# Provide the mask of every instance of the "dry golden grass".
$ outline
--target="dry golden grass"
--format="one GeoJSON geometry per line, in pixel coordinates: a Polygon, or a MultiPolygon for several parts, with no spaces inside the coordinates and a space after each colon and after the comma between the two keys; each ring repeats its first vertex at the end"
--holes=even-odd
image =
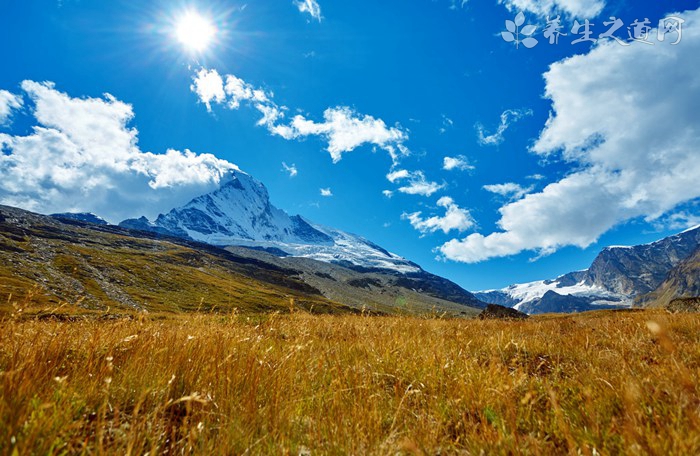
{"type": "Polygon", "coordinates": [[[407,317],[311,316],[307,314],[132,316],[110,321],[98,314],[69,321],[8,316],[0,324],[0,454],[102,454],[402,454],[700,454],[698,379],[700,372],[700,318],[695,315],[670,315],[660,311],[607,313],[538,318],[523,322],[424,319],[407,317]]]}

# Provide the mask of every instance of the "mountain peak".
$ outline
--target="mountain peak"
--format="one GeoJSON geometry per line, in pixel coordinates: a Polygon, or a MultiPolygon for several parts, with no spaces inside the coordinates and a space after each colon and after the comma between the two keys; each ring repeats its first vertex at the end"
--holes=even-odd
{"type": "Polygon", "coordinates": [[[158,216],[154,222],[145,222],[141,219],[132,219],[121,222],[121,226],[159,232],[220,246],[234,245],[270,249],[294,256],[304,257],[366,269],[387,269],[402,273],[417,273],[423,271],[420,267],[398,256],[359,236],[316,224],[299,215],[291,216],[271,203],[268,191],[264,184],[242,170],[232,170],[224,176],[218,189],[192,199],[189,203],[158,216]]]}

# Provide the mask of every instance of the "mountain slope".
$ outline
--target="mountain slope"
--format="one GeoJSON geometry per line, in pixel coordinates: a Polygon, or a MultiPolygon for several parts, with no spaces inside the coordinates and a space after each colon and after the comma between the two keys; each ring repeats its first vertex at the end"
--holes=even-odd
{"type": "Polygon", "coordinates": [[[682,261],[669,272],[663,282],[653,292],[640,296],[636,301],[637,304],[651,307],[661,307],[668,306],[674,299],[681,298],[693,298],[700,297],[700,247],[691,256],[682,261]]]}
{"type": "Polygon", "coordinates": [[[624,295],[635,296],[655,290],[666,277],[670,270],[692,254],[700,244],[700,227],[696,227],[652,243],[629,247],[607,247],[596,258],[586,273],[586,283],[603,288],[609,291],[624,295]]]}
{"type": "Polygon", "coordinates": [[[268,191],[263,184],[244,172],[232,170],[222,182],[220,188],[210,193],[195,198],[185,205],[160,215],[152,222],[144,218],[126,220],[119,224],[123,227],[157,232],[199,241],[219,246],[237,245],[264,248],[282,255],[289,255],[366,268],[388,269],[404,273],[416,273],[421,271],[420,267],[358,236],[311,223],[300,216],[290,216],[270,203],[268,191]]]}
{"type": "MultiPolygon", "coordinates": [[[[595,259],[589,269],[566,274],[554,280],[540,281],[515,285],[499,290],[490,290],[474,293],[481,301],[510,306],[530,313],[551,312],[566,312],[572,309],[599,309],[611,306],[632,306],[636,297],[653,291],[662,284],[671,270],[693,254],[700,245],[700,227],[695,227],[681,233],[647,244],[635,246],[614,246],[603,249],[595,259]],[[552,295],[545,299],[546,295],[551,292],[556,293],[559,297],[552,295]]],[[[693,273],[687,270],[679,270],[677,280],[681,281],[693,273]]]]}
{"type": "Polygon", "coordinates": [[[481,303],[468,293],[445,279],[428,275],[420,280],[434,286],[425,290],[408,288],[397,280],[400,274],[362,272],[305,258],[283,258],[247,248],[233,248],[229,251],[207,244],[161,234],[100,225],[64,218],[58,219],[0,205],[0,307],[29,301],[45,305],[76,303],[93,310],[111,307],[175,312],[198,309],[257,311],[287,310],[292,297],[296,306],[316,312],[357,312],[364,308],[381,313],[403,313],[446,312],[452,315],[474,315],[481,303]]]}
{"type": "Polygon", "coordinates": [[[232,255],[222,250],[203,245],[180,243],[145,236],[112,226],[102,226],[66,219],[60,220],[0,205],[0,304],[5,305],[11,302],[22,303],[26,301],[47,305],[71,304],[78,303],[83,307],[97,309],[109,307],[165,311],[178,311],[216,308],[225,311],[237,308],[243,311],[282,310],[289,308],[289,299],[293,297],[299,306],[330,312],[352,311],[352,309],[324,298],[319,291],[303,282],[290,271],[232,255]]]}
{"type": "Polygon", "coordinates": [[[619,306],[609,304],[597,303],[593,303],[589,297],[572,295],[561,295],[554,291],[549,290],[540,298],[523,303],[517,308],[522,312],[533,315],[547,313],[575,313],[593,310],[602,310],[619,308],[619,306]]]}
{"type": "Polygon", "coordinates": [[[259,250],[242,247],[230,246],[225,249],[239,256],[251,258],[292,271],[306,283],[319,291],[327,298],[359,309],[364,308],[375,311],[389,313],[398,311],[414,313],[437,312],[445,312],[456,315],[475,315],[485,305],[471,294],[450,281],[423,271],[416,273],[404,274],[388,270],[376,269],[365,269],[299,257],[281,257],[259,250]]]}

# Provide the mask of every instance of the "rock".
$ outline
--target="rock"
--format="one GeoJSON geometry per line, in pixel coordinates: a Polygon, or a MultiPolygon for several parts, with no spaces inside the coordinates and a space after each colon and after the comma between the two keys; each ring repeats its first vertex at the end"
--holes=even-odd
{"type": "Polygon", "coordinates": [[[700,296],[695,298],[681,298],[673,299],[670,303],[665,306],[667,310],[673,313],[695,313],[700,312],[700,296]]]}
{"type": "Polygon", "coordinates": [[[494,304],[489,304],[478,316],[479,319],[495,319],[516,320],[520,320],[525,319],[530,317],[526,314],[521,312],[514,309],[494,304]]]}

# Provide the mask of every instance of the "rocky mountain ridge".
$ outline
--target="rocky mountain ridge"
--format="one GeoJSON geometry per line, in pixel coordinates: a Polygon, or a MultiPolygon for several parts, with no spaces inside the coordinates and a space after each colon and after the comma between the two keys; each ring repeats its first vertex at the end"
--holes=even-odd
{"type": "Polygon", "coordinates": [[[482,301],[508,306],[530,313],[579,311],[632,306],[652,302],[655,296],[666,294],[677,295],[696,293],[695,288],[679,286],[683,282],[700,283],[698,272],[687,265],[683,268],[684,262],[694,257],[700,245],[700,225],[651,243],[634,246],[614,246],[603,248],[588,269],[564,274],[556,279],[513,285],[500,290],[489,290],[473,293],[482,301]],[[672,278],[675,273],[675,282],[667,284],[665,288],[677,290],[672,292],[651,293],[672,278]]]}

